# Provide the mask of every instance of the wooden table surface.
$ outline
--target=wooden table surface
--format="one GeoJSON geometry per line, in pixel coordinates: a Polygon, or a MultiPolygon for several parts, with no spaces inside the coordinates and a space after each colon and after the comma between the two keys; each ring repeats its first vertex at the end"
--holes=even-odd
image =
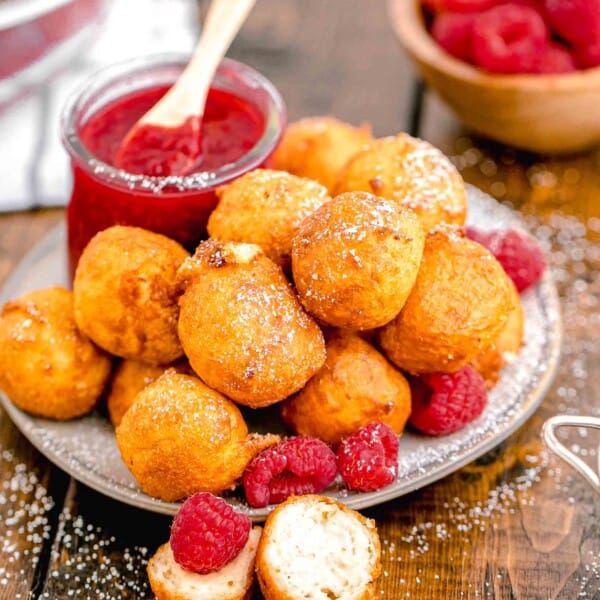
{"type": "MultiPolygon", "coordinates": [[[[555,382],[535,415],[497,448],[454,474],[423,489],[363,512],[376,519],[383,545],[383,573],[378,584],[382,598],[452,599],[465,598],[501,599],[600,598],[600,497],[574,470],[546,451],[540,439],[541,424],[556,413],[600,415],[600,319],[598,309],[600,298],[600,150],[570,157],[548,158],[521,153],[468,135],[436,97],[423,88],[391,32],[384,1],[346,0],[260,0],[229,54],[260,69],[280,88],[287,102],[291,121],[306,115],[331,114],[353,123],[370,122],[377,137],[406,130],[437,145],[452,158],[466,180],[523,213],[532,230],[551,248],[550,261],[561,297],[564,320],[563,352],[555,382]]],[[[120,504],[74,481],[35,450],[0,409],[0,598],[152,598],[145,574],[145,562],[158,545],[168,538],[170,518],[120,504]]],[[[0,284],[36,242],[65,217],[63,209],[0,215],[0,284]]],[[[587,461],[597,461],[598,438],[592,431],[573,429],[567,443],[587,461]]]]}

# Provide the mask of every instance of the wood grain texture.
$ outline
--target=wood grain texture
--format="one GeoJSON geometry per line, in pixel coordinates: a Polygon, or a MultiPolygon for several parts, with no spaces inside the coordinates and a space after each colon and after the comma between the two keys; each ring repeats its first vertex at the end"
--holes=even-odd
{"type": "MultiPolygon", "coordinates": [[[[0,585],[0,598],[28,598],[31,590],[39,586],[40,571],[44,573],[47,550],[46,536],[52,536],[55,531],[56,512],[60,507],[67,479],[47,461],[41,457],[18,431],[4,411],[0,408],[0,511],[0,585]]],[[[34,212],[9,214],[0,216],[0,288],[12,270],[37,241],[62,218],[63,210],[44,210],[34,212]]]]}
{"type": "Polygon", "coordinates": [[[246,62],[261,71],[280,89],[287,104],[290,122],[309,115],[330,114],[354,124],[370,121],[376,135],[392,135],[408,127],[409,109],[413,91],[412,84],[413,71],[410,64],[402,59],[397,42],[388,23],[385,1],[379,0],[365,4],[364,0],[339,0],[324,2],[320,0],[263,0],[257,3],[228,54],[232,58],[246,62]]]}

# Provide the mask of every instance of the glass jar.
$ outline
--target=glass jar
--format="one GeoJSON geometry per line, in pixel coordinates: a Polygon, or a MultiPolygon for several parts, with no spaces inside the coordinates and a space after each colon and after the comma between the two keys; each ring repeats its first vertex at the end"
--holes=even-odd
{"type": "MultiPolygon", "coordinates": [[[[116,224],[137,226],[163,234],[176,240],[191,252],[205,235],[206,223],[217,202],[216,188],[253,169],[263,166],[279,141],[285,125],[286,111],[283,100],[274,86],[256,70],[236,61],[225,58],[216,73],[211,88],[229,95],[253,108],[262,118],[263,126],[258,130],[254,145],[243,149],[241,157],[208,170],[184,176],[155,177],[131,174],[118,169],[94,155],[82,141],[82,133],[91,118],[114,105],[138,92],[142,94],[147,90],[166,88],[173,84],[186,63],[186,59],[179,56],[157,56],[127,61],[111,66],[94,75],[66,103],[61,116],[61,134],[63,143],[70,156],[72,168],[72,191],[67,210],[67,225],[70,269],[73,274],[81,252],[96,232],[116,224]]],[[[104,131],[99,127],[95,135],[102,136],[104,131]]],[[[235,144],[236,140],[228,138],[224,143],[235,144]]]]}

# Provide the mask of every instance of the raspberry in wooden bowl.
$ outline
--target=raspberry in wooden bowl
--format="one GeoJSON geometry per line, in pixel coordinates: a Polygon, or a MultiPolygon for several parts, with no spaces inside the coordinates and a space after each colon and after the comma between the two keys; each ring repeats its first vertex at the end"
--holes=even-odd
{"type": "MultiPolygon", "coordinates": [[[[569,28],[569,18],[561,13],[562,5],[554,0],[436,0],[389,0],[389,10],[393,28],[402,46],[415,63],[426,84],[440,96],[468,128],[495,141],[533,152],[553,154],[563,154],[584,150],[600,143],[600,114],[596,108],[600,85],[600,60],[600,27],[589,25],[589,34],[582,34],[581,18],[576,19],[579,27],[569,28]],[[519,44],[516,48],[509,47],[502,57],[489,44],[494,37],[504,45],[519,44]]],[[[600,15],[592,10],[590,20],[600,15]]]]}

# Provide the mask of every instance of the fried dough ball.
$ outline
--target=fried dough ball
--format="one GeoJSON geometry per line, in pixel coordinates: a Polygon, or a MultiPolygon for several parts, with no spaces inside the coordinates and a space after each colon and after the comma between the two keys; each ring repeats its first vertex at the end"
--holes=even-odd
{"type": "Polygon", "coordinates": [[[402,310],[396,318],[379,331],[379,343],[390,361],[400,368],[413,374],[456,371],[487,348],[505,326],[510,312],[513,308],[509,279],[499,262],[482,246],[462,236],[459,229],[447,226],[436,229],[427,236],[423,258],[416,282],[402,310]]]}
{"type": "Polygon", "coordinates": [[[348,159],[365,146],[372,138],[370,127],[366,124],[356,127],[329,116],[316,116],[301,119],[289,125],[286,129],[282,139],[272,156],[270,164],[274,168],[318,181],[329,190],[333,189],[338,173],[348,159]]]}
{"type": "Polygon", "coordinates": [[[201,490],[217,494],[234,488],[250,460],[263,449],[279,441],[279,436],[248,434],[247,426],[237,406],[218,392],[208,387],[196,377],[177,373],[173,370],[169,370],[140,392],[116,429],[116,440],[123,459],[143,491],[152,496],[167,501],[177,501],[201,490]]]}
{"type": "Polygon", "coordinates": [[[244,242],[258,244],[270,259],[283,266],[289,265],[292,238],[301,222],[310,214],[330,198],[327,189],[317,182],[306,178],[301,178],[286,172],[264,169],[257,169],[238,178],[228,185],[218,188],[219,203],[208,219],[207,230],[210,236],[225,241],[244,242]]]}
{"type": "Polygon", "coordinates": [[[109,387],[106,400],[109,417],[114,427],[119,424],[124,414],[132,404],[138,392],[154,381],[168,369],[173,368],[177,373],[191,374],[192,372],[186,360],[180,360],[170,365],[155,365],[129,359],[124,359],[116,366],[109,387]]]}
{"type": "Polygon", "coordinates": [[[522,347],[523,340],[525,316],[519,292],[513,282],[509,279],[513,304],[514,308],[510,313],[505,326],[489,348],[473,359],[472,366],[481,374],[489,388],[493,387],[500,377],[500,371],[504,365],[513,361],[522,347]]]}
{"type": "Polygon", "coordinates": [[[394,203],[364,192],[352,192],[338,196],[318,209],[302,223],[292,243],[292,271],[295,284],[304,307],[324,323],[346,329],[361,330],[379,327],[393,319],[401,309],[415,281],[422,255],[425,235],[414,212],[403,209],[394,203]]]}
{"type": "Polygon", "coordinates": [[[355,334],[334,335],[326,344],[327,357],[324,365],[299,393],[285,401],[281,406],[281,416],[286,425],[296,434],[316,437],[334,446],[362,426],[375,421],[386,423],[398,434],[402,433],[411,409],[411,393],[407,379],[397,370],[372,346],[355,334]]]}
{"type": "Polygon", "coordinates": [[[136,227],[114,226],[97,233],[85,248],[78,263],[74,280],[75,318],[80,329],[99,346],[116,356],[157,364],[167,364],[182,356],[183,352],[177,336],[178,292],[175,280],[178,267],[189,254],[181,245],[165,236],[136,227]]]}
{"type": "Polygon", "coordinates": [[[111,372],[112,360],[77,329],[73,313],[73,296],[70,290],[55,286],[23,294],[20,298],[5,303],[0,314],[0,387],[17,407],[34,415],[59,420],[66,420],[81,416],[92,410],[102,394],[111,372]]]}
{"type": "Polygon", "coordinates": [[[184,262],[180,270],[179,278],[185,290],[180,300],[179,335],[186,354],[193,369],[203,381],[239,403],[255,408],[273,404],[298,391],[322,365],[325,359],[325,347],[322,332],[312,318],[305,313],[281,269],[265,256],[259,246],[209,239],[199,245],[194,256],[184,262]]]}
{"type": "Polygon", "coordinates": [[[387,137],[374,140],[369,146],[352,157],[341,171],[334,189],[334,195],[351,191],[361,191],[370,192],[398,203],[415,211],[421,220],[425,231],[429,231],[441,223],[463,225],[466,219],[467,203],[465,186],[462,177],[449,159],[438,149],[427,142],[404,133],[400,133],[394,137],[387,137]]]}

